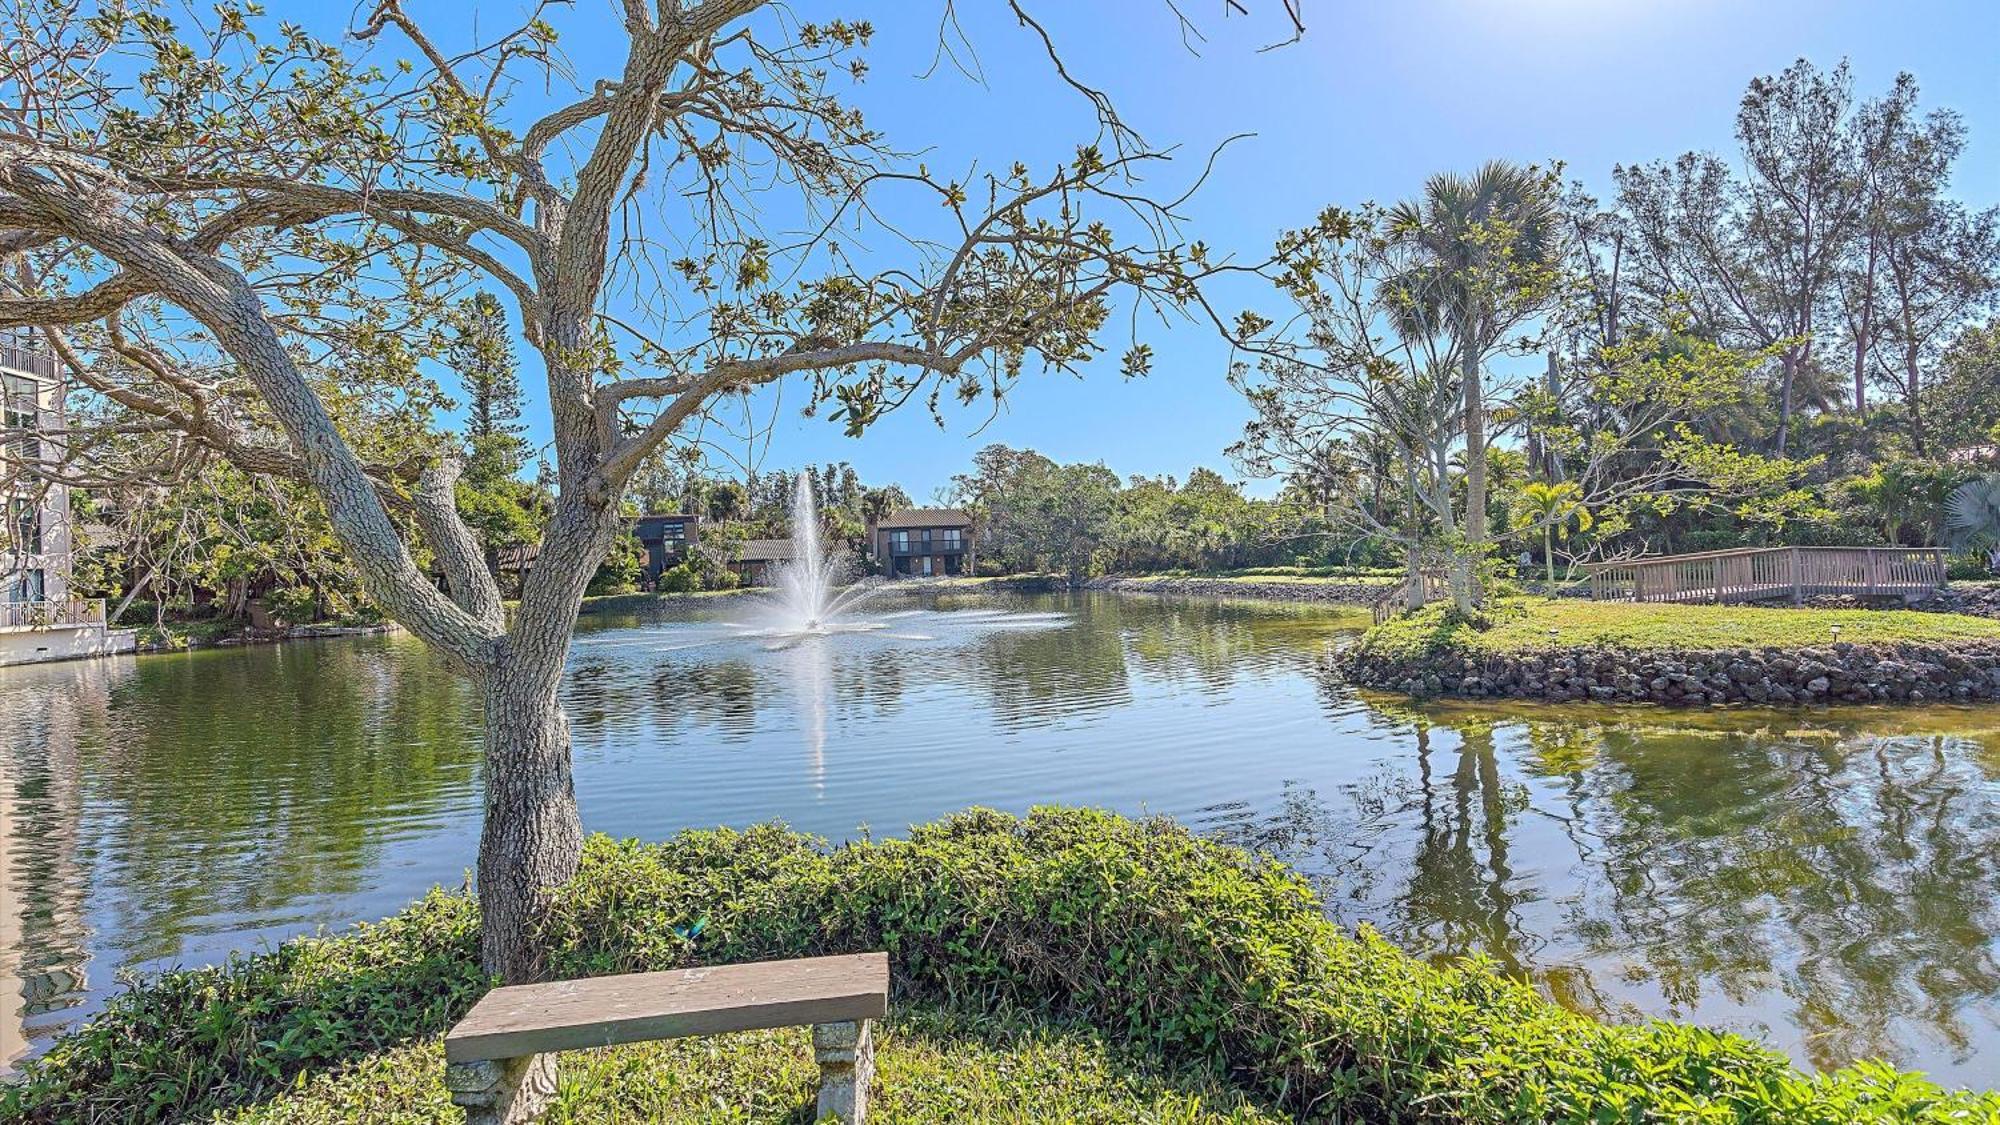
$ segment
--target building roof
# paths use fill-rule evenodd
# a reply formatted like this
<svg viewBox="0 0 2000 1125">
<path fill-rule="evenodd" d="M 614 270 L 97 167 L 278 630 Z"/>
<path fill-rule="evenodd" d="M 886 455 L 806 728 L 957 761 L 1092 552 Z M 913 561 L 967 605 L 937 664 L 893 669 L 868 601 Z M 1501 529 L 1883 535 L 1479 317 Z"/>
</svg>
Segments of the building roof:
<svg viewBox="0 0 2000 1125">
<path fill-rule="evenodd" d="M 736 556 L 737 561 L 784 561 L 792 559 L 796 556 L 790 539 L 751 539 L 743 541 L 739 546 Z"/>
<path fill-rule="evenodd" d="M 892 513 L 880 521 L 877 526 L 883 529 L 937 528 L 968 527 L 973 523 L 972 517 L 962 510 L 945 508 L 904 509 Z"/>
</svg>

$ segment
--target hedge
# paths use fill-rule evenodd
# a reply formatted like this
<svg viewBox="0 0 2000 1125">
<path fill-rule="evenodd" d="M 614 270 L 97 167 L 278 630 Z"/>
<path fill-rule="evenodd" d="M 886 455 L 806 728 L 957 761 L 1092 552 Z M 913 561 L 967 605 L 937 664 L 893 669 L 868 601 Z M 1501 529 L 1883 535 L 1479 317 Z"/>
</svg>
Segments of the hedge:
<svg viewBox="0 0 2000 1125">
<path fill-rule="evenodd" d="M 963 1010 L 1025 1010 L 1096 1028 L 1123 1047 L 1224 1074 L 1244 1092 L 1306 1119 L 1338 1122 L 2000 1122 L 2000 1095 L 1952 1091 L 1874 1062 L 1809 1077 L 1778 1054 L 1738 1036 L 1665 1023 L 1610 1027 L 1561 1008 L 1479 960 L 1437 967 L 1406 955 L 1367 929 L 1350 935 L 1326 919 L 1309 888 L 1290 870 L 1158 820 L 1135 821 L 1092 810 L 1040 809 L 1023 818 L 977 809 L 913 830 L 908 838 L 833 847 L 778 827 L 685 833 L 659 845 L 592 839 L 580 875 L 557 895 L 547 936 L 559 972 L 576 975 L 880 948 L 890 950 L 899 996 Z M 337 937 L 303 940 L 214 969 L 172 973 L 135 987 L 37 1061 L 0 1100 L 0 1110 L 31 1121 L 166 1120 L 272 1096 L 313 1072 L 440 1033 L 484 986 L 474 966 L 476 910 L 465 898 L 437 891 L 394 919 Z"/>
</svg>

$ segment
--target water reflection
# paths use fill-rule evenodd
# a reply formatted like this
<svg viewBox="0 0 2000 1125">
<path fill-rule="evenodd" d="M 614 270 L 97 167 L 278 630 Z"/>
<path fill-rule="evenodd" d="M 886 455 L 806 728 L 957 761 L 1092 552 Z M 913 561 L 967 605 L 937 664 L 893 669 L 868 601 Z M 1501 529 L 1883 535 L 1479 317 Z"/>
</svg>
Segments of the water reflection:
<svg viewBox="0 0 2000 1125">
<path fill-rule="evenodd" d="M 1695 716 L 1452 706 L 1419 709 L 1382 703 L 1372 717 L 1408 733 L 1408 768 L 1353 782 L 1330 797 L 1295 786 L 1258 821 L 1228 825 L 1225 835 L 1279 855 L 1307 871 L 1342 921 L 1372 923 L 1404 946 L 1443 958 L 1481 951 L 1567 1004 L 1612 1020 L 1666 1015 L 1758 1034 L 1815 1067 L 1885 1056 L 1962 1083 L 1989 1084 L 2000 1033 L 2000 797 L 1992 710 L 1933 710 L 1922 717 L 1875 711 L 1802 717 L 1760 713 Z M 1935 729 L 1889 734 L 1911 724 Z"/>
<path fill-rule="evenodd" d="M 1424 956 L 1484 953 L 1569 1005 L 1613 1019 L 1671 1016 L 1748 1031 L 1817 1066 L 1881 1054 L 1960 1084 L 1988 1084 L 2000 1057 L 2000 710 L 1670 713 L 1640 710 L 1406 705 L 1356 694 L 1317 673 L 1320 658 L 1366 622 L 1317 610 L 1101 596 L 1006 598 L 932 594 L 881 607 L 886 627 L 769 649 L 726 628 L 728 603 L 585 625 L 565 685 L 587 827 L 655 839 L 685 826 L 781 819 L 839 840 L 867 826 L 884 833 L 973 804 L 1083 803 L 1178 816 L 1204 831 L 1276 854 L 1308 873 L 1341 923 L 1373 925 Z M 457 882 L 472 860 L 479 800 L 476 700 L 413 641 L 383 638 L 0 672 L 0 1056 L 28 1049 L 101 1000 L 116 968 L 204 962 L 293 933 L 389 912 L 433 882 Z"/>
</svg>

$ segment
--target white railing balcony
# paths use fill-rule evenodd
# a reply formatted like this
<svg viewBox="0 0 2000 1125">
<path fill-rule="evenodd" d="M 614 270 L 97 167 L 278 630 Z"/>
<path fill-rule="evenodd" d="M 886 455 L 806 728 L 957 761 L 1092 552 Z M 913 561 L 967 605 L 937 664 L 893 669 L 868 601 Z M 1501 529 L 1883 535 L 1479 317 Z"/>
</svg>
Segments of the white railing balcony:
<svg viewBox="0 0 2000 1125">
<path fill-rule="evenodd" d="M 106 603 L 104 599 L 71 599 L 67 600 L 40 600 L 13 602 L 0 602 L 0 629 L 27 629 L 102 625 L 106 623 Z"/>
<path fill-rule="evenodd" d="M 39 347 L 33 346 L 17 338 L 11 339 L 0 337 L 0 368 L 6 368 L 51 380 L 56 377 L 56 359 L 52 353 Z"/>
</svg>

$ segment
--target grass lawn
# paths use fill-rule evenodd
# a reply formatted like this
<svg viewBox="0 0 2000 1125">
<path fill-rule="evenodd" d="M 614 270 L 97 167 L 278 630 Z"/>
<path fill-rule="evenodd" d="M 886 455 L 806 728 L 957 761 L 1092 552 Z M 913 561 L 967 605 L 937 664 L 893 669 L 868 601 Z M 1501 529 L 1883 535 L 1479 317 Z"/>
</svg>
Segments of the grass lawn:
<svg viewBox="0 0 2000 1125">
<path fill-rule="evenodd" d="M 1651 604 L 1523 597 L 1500 600 L 1491 613 L 1492 626 L 1484 631 L 1446 620 L 1447 603 L 1440 603 L 1373 628 L 1365 635 L 1364 645 L 1375 652 L 1423 652 L 1455 647 L 1477 652 L 1498 653 L 1547 649 L 1551 644 L 1566 648 L 1611 648 L 1637 651 L 1807 647 L 1833 643 L 1833 626 L 1840 626 L 1839 641 L 1866 644 L 1927 644 L 2000 640 L 2000 621 L 1961 615 L 1908 611 Z"/>
<path fill-rule="evenodd" d="M 1204 1075 L 1165 1073 L 1134 1052 L 1116 1050 L 1092 1032 L 1022 1019 L 965 1018 L 928 1007 L 897 1005 L 891 1020 L 877 1026 L 876 1076 L 868 1115 L 870 1122 L 1153 1122 L 1187 1125 L 1275 1123 L 1291 1118 L 1253 1103 Z M 558 1103 L 543 1120 L 550 1125 L 617 1122 L 690 1123 L 812 1122 L 817 1075 L 806 1028 L 678 1040 L 562 1055 Z M 350 1122 L 409 1123 L 451 1121 L 454 1109 L 442 1084 L 443 1061 L 440 1043 L 433 1038 L 318 1075 L 277 1100 L 215 1116 L 215 1125 L 331 1125 Z"/>
</svg>

